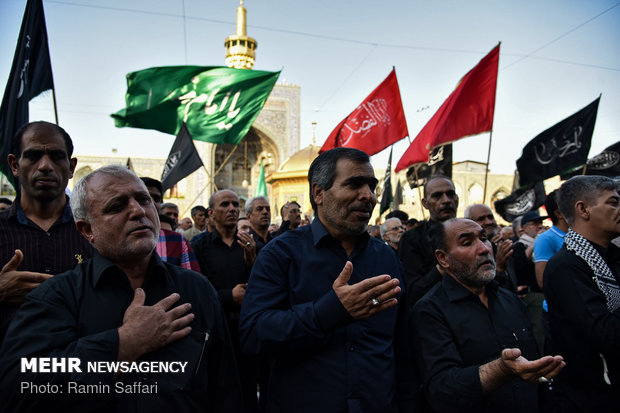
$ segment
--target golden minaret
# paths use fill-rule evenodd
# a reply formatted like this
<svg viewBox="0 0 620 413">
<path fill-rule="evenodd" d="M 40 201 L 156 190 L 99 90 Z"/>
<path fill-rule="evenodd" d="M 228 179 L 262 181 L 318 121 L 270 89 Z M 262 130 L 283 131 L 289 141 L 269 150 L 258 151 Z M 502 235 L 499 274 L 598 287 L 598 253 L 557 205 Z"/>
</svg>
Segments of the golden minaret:
<svg viewBox="0 0 620 413">
<path fill-rule="evenodd" d="M 229 67 L 244 69 L 252 69 L 255 61 L 255 51 L 257 47 L 256 40 L 246 35 L 246 10 L 243 6 L 243 0 L 240 0 L 240 4 L 237 9 L 236 30 L 236 34 L 227 37 L 225 41 L 226 53 L 225 63 Z"/>
</svg>

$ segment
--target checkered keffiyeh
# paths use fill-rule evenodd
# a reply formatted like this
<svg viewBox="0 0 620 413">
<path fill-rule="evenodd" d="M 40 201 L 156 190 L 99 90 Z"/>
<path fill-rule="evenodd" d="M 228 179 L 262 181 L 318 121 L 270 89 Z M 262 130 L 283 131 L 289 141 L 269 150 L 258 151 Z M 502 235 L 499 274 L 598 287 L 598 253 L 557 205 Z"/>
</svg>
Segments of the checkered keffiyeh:
<svg viewBox="0 0 620 413">
<path fill-rule="evenodd" d="M 595 275 L 593 279 L 596 283 L 598 287 L 605 295 L 607 302 L 607 307 L 611 313 L 620 307 L 620 288 L 616 280 L 609 267 L 597 251 L 588 240 L 581 235 L 571 229 L 569 229 L 564 241 L 568 250 L 572 251 L 579 257 L 584 260 L 593 271 Z"/>
</svg>

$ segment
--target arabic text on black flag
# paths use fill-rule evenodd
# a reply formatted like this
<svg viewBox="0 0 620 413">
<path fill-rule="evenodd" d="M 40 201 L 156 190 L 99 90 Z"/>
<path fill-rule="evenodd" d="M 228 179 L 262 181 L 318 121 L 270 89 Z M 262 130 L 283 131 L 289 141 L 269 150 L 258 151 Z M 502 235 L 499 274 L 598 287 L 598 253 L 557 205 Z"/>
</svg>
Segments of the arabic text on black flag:
<svg viewBox="0 0 620 413">
<path fill-rule="evenodd" d="M 168 189 L 172 187 L 178 182 L 202 166 L 203 164 L 185 124 L 183 124 L 175 140 L 165 164 L 161 179 L 164 193 Z"/>
<path fill-rule="evenodd" d="M 608 147 L 602 152 L 588 160 L 585 169 L 585 175 L 599 175 L 611 177 L 616 177 L 620 176 L 620 142 L 618 142 Z M 582 174 L 584 168 L 580 167 L 575 169 L 575 170 L 561 176 L 561 179 L 566 180 L 573 176 Z"/>
<path fill-rule="evenodd" d="M 447 144 L 441 146 L 435 147 L 428 163 L 417 164 L 409 168 L 406 174 L 408 183 L 412 189 L 426 184 L 428 178 L 434 175 L 442 175 L 451 178 L 452 176 L 452 144 Z"/>
<path fill-rule="evenodd" d="M 37 96 L 42 92 L 54 88 L 49 51 L 47 34 L 42 0 L 28 0 L 8 81 L 0 108 L 0 169 L 12 185 L 16 187 L 15 181 L 6 159 L 11 150 L 11 141 L 16 131 L 29 121 L 29 111 L 28 104 L 31 99 Z"/>
<path fill-rule="evenodd" d="M 517 166 L 520 176 L 520 186 L 525 186 L 563 173 L 586 163 L 591 143 L 600 97 L 578 112 L 546 130 L 534 138 L 524 147 L 522 155 L 517 161 Z"/>
<path fill-rule="evenodd" d="M 528 212 L 535 210 L 543 204 L 546 198 L 545 188 L 542 181 L 526 189 L 522 188 L 515 191 L 505 198 L 494 202 L 496 212 L 504 219 L 509 222 L 511 222 L 516 218 L 523 215 Z"/>
</svg>

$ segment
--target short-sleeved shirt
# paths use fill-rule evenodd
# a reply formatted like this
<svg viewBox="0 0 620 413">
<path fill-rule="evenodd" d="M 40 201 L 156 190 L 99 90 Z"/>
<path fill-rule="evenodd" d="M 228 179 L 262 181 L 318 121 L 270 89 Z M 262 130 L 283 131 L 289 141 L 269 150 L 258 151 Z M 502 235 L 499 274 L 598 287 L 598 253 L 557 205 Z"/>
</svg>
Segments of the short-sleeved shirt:
<svg viewBox="0 0 620 413">
<path fill-rule="evenodd" d="M 533 250 L 535 262 L 547 262 L 556 253 L 560 250 L 564 242 L 565 233 L 555 226 L 552 226 L 550 229 L 539 235 L 535 240 Z"/>
</svg>

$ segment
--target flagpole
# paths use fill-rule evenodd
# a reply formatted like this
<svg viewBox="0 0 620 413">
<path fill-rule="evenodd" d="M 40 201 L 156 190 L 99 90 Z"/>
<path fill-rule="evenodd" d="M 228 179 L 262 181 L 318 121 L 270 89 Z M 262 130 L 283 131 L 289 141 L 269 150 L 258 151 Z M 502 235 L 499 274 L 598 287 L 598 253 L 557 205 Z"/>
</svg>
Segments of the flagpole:
<svg viewBox="0 0 620 413">
<path fill-rule="evenodd" d="M 487 183 L 489 169 L 490 155 L 491 151 L 492 137 L 493 131 L 491 130 L 490 132 L 487 159 L 485 170 L 484 190 L 483 193 L 483 203 L 486 203 Z"/>
<path fill-rule="evenodd" d="M 55 119 L 56 125 L 59 125 L 58 112 L 57 107 L 57 103 L 56 99 L 55 90 L 53 87 L 52 90 L 53 104 Z"/>
</svg>

